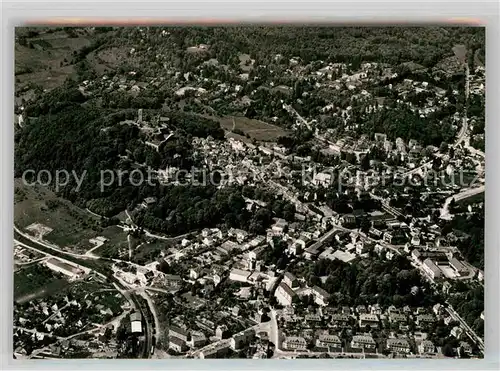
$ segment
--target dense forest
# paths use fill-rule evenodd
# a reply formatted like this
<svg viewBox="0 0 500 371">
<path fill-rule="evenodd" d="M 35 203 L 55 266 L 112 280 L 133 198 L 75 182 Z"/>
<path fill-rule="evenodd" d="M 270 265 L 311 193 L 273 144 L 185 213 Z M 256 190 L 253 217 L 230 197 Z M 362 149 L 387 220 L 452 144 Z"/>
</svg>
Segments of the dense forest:
<svg viewBox="0 0 500 371">
<path fill-rule="evenodd" d="M 167 28 L 181 50 L 193 45 L 204 44 L 212 45 L 210 57 L 218 59 L 220 63 L 230 64 L 232 58 L 239 53 L 247 53 L 259 64 L 268 64 L 277 53 L 287 58 L 298 57 L 307 63 L 319 60 L 337 62 L 373 61 L 394 64 L 412 61 L 427 67 L 431 67 L 444 57 L 452 55 L 452 47 L 458 43 L 466 44 L 475 49 L 484 48 L 484 30 L 467 27 L 325 27 L 287 26 L 231 27 L 217 27 Z M 119 30 L 123 34 L 133 33 L 133 30 Z M 484 50 L 479 54 L 484 56 Z"/>
<path fill-rule="evenodd" d="M 484 270 L 484 211 L 474 213 L 472 216 L 458 215 L 444 225 L 442 232 L 444 235 L 456 231 L 463 231 L 467 234 L 457 241 L 457 247 L 466 260 L 477 268 Z"/>
<path fill-rule="evenodd" d="M 176 187 L 160 186 L 153 189 L 150 194 L 155 194 L 158 198 L 158 203 L 153 207 L 147 210 L 143 209 L 138 210 L 134 218 L 138 225 L 154 230 L 162 231 L 168 234 L 181 234 L 196 229 L 208 227 L 220 226 L 241 228 L 255 234 L 263 234 L 272 222 L 272 217 L 284 217 L 290 220 L 294 220 L 295 206 L 287 201 L 276 197 L 264 207 L 256 210 L 248 210 L 242 194 L 253 193 L 253 189 L 247 186 L 243 189 L 239 187 L 226 187 L 218 190 L 215 186 L 182 186 Z"/>
<path fill-rule="evenodd" d="M 307 277 L 308 283 L 322 287 L 332 295 L 331 301 L 336 305 L 353 305 L 378 303 L 385 306 L 390 305 L 401 307 L 408 305 L 413 307 L 434 305 L 439 299 L 432 291 L 428 284 L 422 278 L 417 269 L 413 268 L 407 258 L 398 256 L 391 261 L 378 260 L 374 257 L 368 267 L 361 267 L 362 263 L 350 264 L 337 260 L 330 260 L 322 259 L 315 263 L 301 266 L 297 265 L 290 268 L 295 275 Z M 324 283 L 321 282 L 320 277 L 328 277 Z"/>
<path fill-rule="evenodd" d="M 133 118 L 136 114 L 135 110 L 124 110 L 118 111 L 68 102 L 64 105 L 57 104 L 64 94 L 59 90 L 66 89 L 71 92 L 72 86 L 65 86 L 47 95 L 45 100 L 31 106 L 30 110 L 42 115 L 16 133 L 15 166 L 15 176 L 20 177 L 27 168 L 37 172 L 48 170 L 54 180 L 57 171 L 65 170 L 84 180 L 79 188 L 76 177 L 71 176 L 68 185 L 60 189 L 60 195 L 83 207 L 105 216 L 112 216 L 126 209 L 133 209 L 147 197 L 155 197 L 159 202 L 151 209 L 139 211 L 135 217 L 140 226 L 170 234 L 180 234 L 196 229 L 224 224 L 230 227 L 238 227 L 247 229 L 254 233 L 263 233 L 274 217 L 285 217 L 293 221 L 295 207 L 285 200 L 277 199 L 261 190 L 255 190 L 250 187 L 217 189 L 215 185 L 204 187 L 163 185 L 160 179 L 149 178 L 145 168 L 136 164 L 143 164 L 155 169 L 173 166 L 189 170 L 196 164 L 191 143 L 191 136 L 204 137 L 211 136 L 215 139 L 223 139 L 223 132 L 217 123 L 183 112 L 173 112 L 169 124 L 176 129 L 174 137 L 157 152 L 144 144 L 144 136 L 136 125 L 118 124 L 122 120 Z M 259 197 L 269 202 L 267 207 L 254 213 L 247 210 L 242 193 L 249 197 Z M 148 180 L 136 185 L 141 177 Z M 133 176 L 119 176 L 123 174 L 136 174 Z"/>
<path fill-rule="evenodd" d="M 484 286 L 478 285 L 477 287 L 471 288 L 464 285 L 449 297 L 449 302 L 454 308 L 464 319 L 478 334 L 480 336 L 484 336 L 484 320 L 480 318 L 481 314 L 485 310 L 484 301 Z"/>
</svg>

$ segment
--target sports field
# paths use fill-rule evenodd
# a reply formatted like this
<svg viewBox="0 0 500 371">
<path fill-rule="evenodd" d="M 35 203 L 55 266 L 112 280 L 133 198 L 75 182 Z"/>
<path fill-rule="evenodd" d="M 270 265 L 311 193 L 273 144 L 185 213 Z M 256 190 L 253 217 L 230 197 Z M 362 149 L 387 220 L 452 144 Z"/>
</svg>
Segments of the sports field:
<svg viewBox="0 0 500 371">
<path fill-rule="evenodd" d="M 280 127 L 258 120 L 235 116 L 227 116 L 219 119 L 222 128 L 226 130 L 237 134 L 242 133 L 258 141 L 268 141 L 275 142 L 279 137 L 288 135 L 288 132 Z"/>
</svg>

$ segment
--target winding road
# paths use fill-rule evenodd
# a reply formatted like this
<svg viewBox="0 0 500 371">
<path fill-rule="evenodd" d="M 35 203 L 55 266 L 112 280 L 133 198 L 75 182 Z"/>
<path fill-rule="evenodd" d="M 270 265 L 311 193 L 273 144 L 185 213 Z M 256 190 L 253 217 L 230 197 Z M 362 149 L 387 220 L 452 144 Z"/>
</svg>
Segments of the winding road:
<svg viewBox="0 0 500 371">
<path fill-rule="evenodd" d="M 450 204 L 453 199 L 457 202 L 462 200 L 484 192 L 485 190 L 485 185 L 479 187 L 468 189 L 452 196 L 447 198 L 440 212 L 440 218 L 446 220 L 452 219 L 452 215 L 450 214 L 449 207 Z"/>
</svg>

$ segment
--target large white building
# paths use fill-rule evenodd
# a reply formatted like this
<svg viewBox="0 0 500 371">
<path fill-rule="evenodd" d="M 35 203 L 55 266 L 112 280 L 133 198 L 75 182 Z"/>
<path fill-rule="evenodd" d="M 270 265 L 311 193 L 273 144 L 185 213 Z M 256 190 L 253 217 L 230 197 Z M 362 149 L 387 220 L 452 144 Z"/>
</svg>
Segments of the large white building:
<svg viewBox="0 0 500 371">
<path fill-rule="evenodd" d="M 315 303 L 322 306 L 326 306 L 330 297 L 330 295 L 323 289 L 317 286 L 315 286 L 311 289 L 311 293 L 314 297 Z"/>
<path fill-rule="evenodd" d="M 289 272 L 285 272 L 283 280 L 284 283 L 291 288 L 294 288 L 299 286 L 298 280 L 297 279 L 293 274 Z"/>
<path fill-rule="evenodd" d="M 131 332 L 134 333 L 142 333 L 142 317 L 140 313 L 139 312 L 135 312 L 130 315 L 131 328 Z"/>
<path fill-rule="evenodd" d="M 251 274 L 252 272 L 239 269 L 235 269 L 237 268 L 234 269 L 230 271 L 229 280 L 233 281 L 242 282 L 247 282 L 248 278 Z"/>
<path fill-rule="evenodd" d="M 284 306 L 290 306 L 292 303 L 293 299 L 296 295 L 294 291 L 285 283 L 281 282 L 276 290 L 275 295 L 276 298 L 279 303 Z"/>
<path fill-rule="evenodd" d="M 76 266 L 67 263 L 55 258 L 51 258 L 46 261 L 46 266 L 52 270 L 63 274 L 73 279 L 76 279 L 81 277 L 85 274 L 84 270 Z"/>
<path fill-rule="evenodd" d="M 434 261 L 429 258 L 428 258 L 423 262 L 422 266 L 423 270 L 433 279 L 440 278 L 442 275 L 442 271 L 434 262 Z"/>
</svg>

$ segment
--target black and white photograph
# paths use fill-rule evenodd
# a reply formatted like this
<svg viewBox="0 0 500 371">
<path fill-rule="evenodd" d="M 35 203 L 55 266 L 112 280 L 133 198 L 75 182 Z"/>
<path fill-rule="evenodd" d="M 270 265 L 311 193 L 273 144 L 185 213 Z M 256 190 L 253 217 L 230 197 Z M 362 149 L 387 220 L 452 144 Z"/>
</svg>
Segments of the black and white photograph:
<svg viewBox="0 0 500 371">
<path fill-rule="evenodd" d="M 74 24 L 26 25 L 14 28 L 14 110 L 11 124 L 14 128 L 13 298 L 3 298 L 13 303 L 13 356 L 14 360 L 95 359 L 395 359 L 482 359 L 485 352 L 485 147 L 486 27 L 467 24 L 355 24 L 217 23 L 208 21 L 190 24 Z"/>
</svg>

